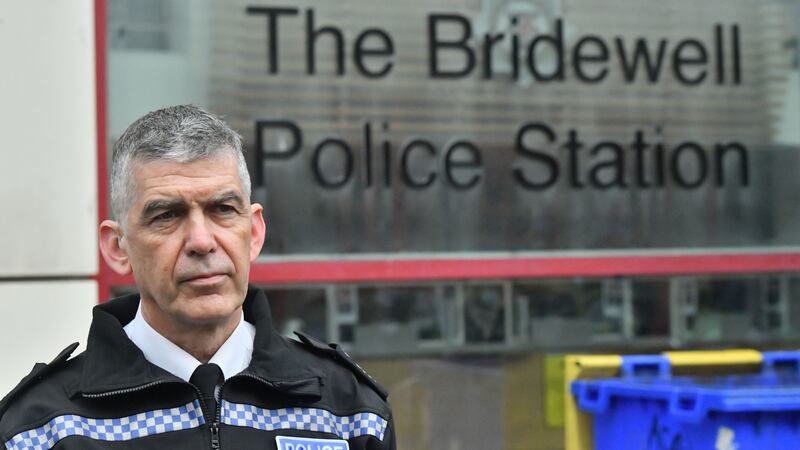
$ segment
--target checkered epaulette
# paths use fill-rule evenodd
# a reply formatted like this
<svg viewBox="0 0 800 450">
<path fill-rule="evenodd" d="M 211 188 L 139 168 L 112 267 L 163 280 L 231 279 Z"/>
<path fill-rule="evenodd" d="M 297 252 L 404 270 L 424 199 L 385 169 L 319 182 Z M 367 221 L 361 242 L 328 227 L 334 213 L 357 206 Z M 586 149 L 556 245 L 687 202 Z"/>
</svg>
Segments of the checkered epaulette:
<svg viewBox="0 0 800 450">
<path fill-rule="evenodd" d="M 4 414 L 9 407 L 13 399 L 20 394 L 26 389 L 42 379 L 63 363 L 67 361 L 79 344 L 77 342 L 70 345 L 59 353 L 49 364 L 41 363 L 36 363 L 30 373 L 21 380 L 19 384 L 0 401 L 0 419 Z"/>
<path fill-rule="evenodd" d="M 376 391 L 384 401 L 388 398 L 388 391 L 382 386 L 351 358 L 349 354 L 336 344 L 326 344 L 302 332 L 294 331 L 302 343 L 316 352 L 327 356 L 342 363 L 354 372 L 356 376 Z"/>
</svg>

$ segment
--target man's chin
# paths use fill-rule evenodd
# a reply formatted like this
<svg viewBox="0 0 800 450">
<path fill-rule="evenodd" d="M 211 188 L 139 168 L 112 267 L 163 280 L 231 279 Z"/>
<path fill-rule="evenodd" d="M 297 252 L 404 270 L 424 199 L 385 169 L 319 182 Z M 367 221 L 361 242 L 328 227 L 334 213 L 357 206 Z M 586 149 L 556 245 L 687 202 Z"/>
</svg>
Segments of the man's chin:
<svg viewBox="0 0 800 450">
<path fill-rule="evenodd" d="M 222 309 L 210 308 L 187 310 L 182 315 L 185 323 L 189 325 L 202 326 L 214 326 L 227 324 L 234 320 L 238 320 L 239 314 L 237 309 L 232 310 L 229 308 Z"/>
<path fill-rule="evenodd" d="M 180 301 L 180 308 L 182 311 L 182 316 L 192 322 L 199 323 L 224 322 L 237 312 L 241 303 L 236 301 L 232 298 L 233 294 L 229 292 L 224 293 L 214 291 L 206 293 L 186 293 Z"/>
</svg>

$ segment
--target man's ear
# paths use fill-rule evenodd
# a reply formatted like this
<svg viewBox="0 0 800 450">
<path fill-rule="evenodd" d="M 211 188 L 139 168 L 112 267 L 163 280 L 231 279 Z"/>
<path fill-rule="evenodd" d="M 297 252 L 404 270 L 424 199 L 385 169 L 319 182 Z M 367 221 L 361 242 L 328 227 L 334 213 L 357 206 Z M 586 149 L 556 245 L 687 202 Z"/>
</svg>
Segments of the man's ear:
<svg viewBox="0 0 800 450">
<path fill-rule="evenodd" d="M 251 232 L 250 255 L 250 262 L 254 261 L 259 255 L 265 240 L 266 226 L 262 213 L 264 208 L 258 203 L 253 203 L 251 206 Z"/>
<path fill-rule="evenodd" d="M 117 222 L 109 220 L 105 220 L 100 224 L 99 231 L 99 242 L 101 253 L 105 261 L 111 269 L 121 275 L 127 275 L 131 273 L 131 267 L 125 243 L 123 241 L 124 234 L 121 227 Z"/>
</svg>

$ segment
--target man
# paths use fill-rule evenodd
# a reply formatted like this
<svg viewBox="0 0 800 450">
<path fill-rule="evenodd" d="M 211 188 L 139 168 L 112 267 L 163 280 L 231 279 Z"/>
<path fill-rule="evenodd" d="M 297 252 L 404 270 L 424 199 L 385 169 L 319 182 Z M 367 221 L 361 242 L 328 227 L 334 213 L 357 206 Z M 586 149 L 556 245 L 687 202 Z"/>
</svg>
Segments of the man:
<svg viewBox="0 0 800 450">
<path fill-rule="evenodd" d="M 140 294 L 123 297 L 95 307 L 86 352 L 68 359 L 77 344 L 69 347 L 50 364 L 39 364 L 0 404 L 0 441 L 8 449 L 237 449 L 324 450 L 395 449 L 394 430 L 385 392 L 339 348 L 322 344 L 300 333 L 298 341 L 282 338 L 272 327 L 268 303 L 262 291 L 247 284 L 250 264 L 259 254 L 266 234 L 261 204 L 250 204 L 250 183 L 239 136 L 218 118 L 194 106 L 177 106 L 149 113 L 132 124 L 115 144 L 111 177 L 111 205 L 116 221 L 106 220 L 100 226 L 100 248 L 106 263 L 119 274 L 134 276 Z"/>
</svg>

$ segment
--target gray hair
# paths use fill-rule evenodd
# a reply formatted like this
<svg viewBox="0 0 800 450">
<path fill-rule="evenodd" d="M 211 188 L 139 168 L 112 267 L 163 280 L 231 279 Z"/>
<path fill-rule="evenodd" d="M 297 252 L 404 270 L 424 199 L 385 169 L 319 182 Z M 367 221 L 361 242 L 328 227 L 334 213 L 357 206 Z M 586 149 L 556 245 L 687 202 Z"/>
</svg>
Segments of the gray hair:
<svg viewBox="0 0 800 450">
<path fill-rule="evenodd" d="M 124 226 L 129 208 L 133 202 L 136 189 L 132 171 L 134 162 L 148 162 L 156 160 L 165 160 L 182 163 L 187 163 L 224 154 L 232 155 L 237 161 L 239 176 L 245 195 L 249 198 L 251 192 L 250 179 L 243 151 L 241 137 L 220 118 L 202 109 L 192 105 L 181 105 L 166 108 L 148 113 L 130 125 L 114 145 L 112 160 L 110 187 L 110 196 L 111 208 L 114 218 Z"/>
</svg>

